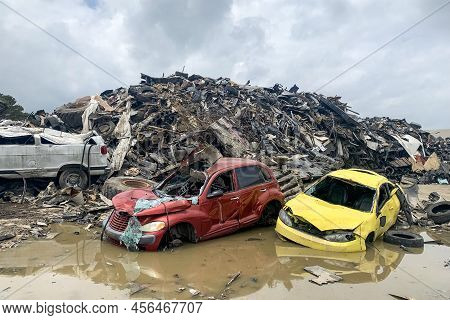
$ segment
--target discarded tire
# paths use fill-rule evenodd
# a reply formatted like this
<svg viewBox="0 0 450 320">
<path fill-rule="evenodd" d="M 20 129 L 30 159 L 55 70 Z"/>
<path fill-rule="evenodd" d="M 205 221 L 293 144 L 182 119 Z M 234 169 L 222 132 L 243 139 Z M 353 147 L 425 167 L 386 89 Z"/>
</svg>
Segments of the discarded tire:
<svg viewBox="0 0 450 320">
<path fill-rule="evenodd" d="M 384 235 L 383 239 L 385 242 L 397 245 L 402 245 L 406 247 L 415 247 L 419 248 L 424 246 L 424 242 L 423 237 L 418 234 L 406 231 L 398 230 L 388 230 Z"/>
<path fill-rule="evenodd" d="M 115 124 L 111 121 L 105 121 L 107 122 L 98 123 L 94 124 L 93 130 L 94 130 L 104 138 L 104 139 L 108 137 L 113 133 L 115 128 Z"/>
<path fill-rule="evenodd" d="M 106 197 L 110 199 L 120 192 L 126 191 L 131 189 L 140 188 L 149 188 L 156 184 L 152 181 L 141 178 L 121 176 L 122 177 L 112 177 L 106 180 L 102 188 L 102 192 Z"/>
<path fill-rule="evenodd" d="M 82 123 L 82 115 L 87 107 L 90 100 L 90 96 L 86 96 L 78 99 L 73 103 L 66 104 L 60 107 L 55 110 L 55 114 L 68 126 L 73 129 L 81 128 L 83 124 Z"/>
<path fill-rule="evenodd" d="M 429 205 L 426 209 L 428 218 L 432 220 L 433 220 L 434 223 L 439 224 L 443 224 L 449 222 L 450 222 L 450 201 L 442 201 Z"/>
</svg>

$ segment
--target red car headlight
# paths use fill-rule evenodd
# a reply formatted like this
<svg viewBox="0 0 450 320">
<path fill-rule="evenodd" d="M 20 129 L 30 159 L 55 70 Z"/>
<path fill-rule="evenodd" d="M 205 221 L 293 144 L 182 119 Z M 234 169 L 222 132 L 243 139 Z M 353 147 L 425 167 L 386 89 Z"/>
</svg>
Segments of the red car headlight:
<svg viewBox="0 0 450 320">
<path fill-rule="evenodd" d="M 142 226 L 141 226 L 140 230 L 143 232 L 155 232 L 161 230 L 165 228 L 165 223 L 161 221 L 153 221 L 155 222 L 151 222 Z"/>
</svg>

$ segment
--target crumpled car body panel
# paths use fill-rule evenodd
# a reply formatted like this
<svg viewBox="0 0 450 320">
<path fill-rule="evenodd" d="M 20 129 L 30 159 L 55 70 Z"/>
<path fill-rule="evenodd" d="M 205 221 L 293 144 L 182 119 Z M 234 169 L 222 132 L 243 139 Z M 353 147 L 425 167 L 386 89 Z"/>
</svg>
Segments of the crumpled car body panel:
<svg viewBox="0 0 450 320">
<path fill-rule="evenodd" d="M 284 202 L 284 196 L 271 170 L 263 164 L 254 160 L 231 158 L 222 158 L 208 169 L 207 179 L 204 184 L 199 195 L 186 197 L 178 196 L 163 197 L 160 189 L 134 189 L 117 194 L 112 200 L 115 209 L 105 227 L 105 235 L 120 243 L 130 217 L 137 218 L 143 227 L 154 223 L 164 227 L 158 230 L 152 231 L 143 230 L 140 241 L 133 239 L 141 249 L 149 251 L 157 250 L 168 230 L 180 225 L 192 227 L 193 232 L 188 240 L 193 242 L 210 239 L 229 234 L 234 232 L 241 228 L 253 225 L 260 221 L 262 214 L 269 203 L 277 202 L 280 209 Z M 247 167 L 258 167 L 266 172 L 267 176 L 260 181 L 251 185 L 240 187 L 236 171 Z M 217 187 L 217 179 L 229 173 L 231 189 L 218 196 L 211 196 L 210 191 Z M 251 178 L 257 176 L 245 176 Z"/>
<path fill-rule="evenodd" d="M 339 229 L 346 230 L 352 230 L 356 228 L 368 218 L 369 213 L 361 212 L 360 211 L 332 204 L 327 202 L 307 195 L 302 193 L 288 202 L 289 206 L 292 210 L 294 215 L 301 217 L 322 231 Z"/>
<path fill-rule="evenodd" d="M 337 242 L 333 242 L 322 239 L 301 231 L 291 228 L 284 224 L 278 219 L 275 231 L 279 233 L 279 234 L 288 239 L 309 248 L 326 251 L 345 252 L 352 252 L 363 251 L 366 249 L 365 240 L 358 236 L 352 241 L 343 243 Z"/>
<path fill-rule="evenodd" d="M 337 177 L 341 179 L 351 181 L 368 187 L 376 189 L 376 200 L 370 212 L 365 212 L 340 205 L 333 204 L 303 193 L 299 194 L 293 199 L 287 202 L 285 207 L 292 212 L 292 219 L 311 226 L 314 232 L 296 226 L 292 227 L 288 226 L 279 218 L 275 229 L 281 236 L 304 246 L 319 250 L 341 252 L 354 252 L 366 250 L 366 241 L 373 241 L 382 235 L 395 223 L 401 206 L 397 194 L 398 188 L 387 179 L 371 171 L 347 169 L 333 172 L 325 176 Z M 345 231 L 352 232 L 354 239 L 343 242 L 326 240 L 323 235 L 339 231 Z M 378 202 L 380 195 L 380 188 L 387 184 L 393 188 L 389 197 L 378 209 Z M 364 185 L 364 174 L 368 174 L 367 185 Z"/>
</svg>

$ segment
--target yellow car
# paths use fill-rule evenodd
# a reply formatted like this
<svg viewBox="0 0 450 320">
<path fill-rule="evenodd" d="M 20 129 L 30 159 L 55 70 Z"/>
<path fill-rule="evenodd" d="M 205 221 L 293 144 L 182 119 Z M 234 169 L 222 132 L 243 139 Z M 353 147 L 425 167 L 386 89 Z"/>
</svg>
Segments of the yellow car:
<svg viewBox="0 0 450 320">
<path fill-rule="evenodd" d="M 280 211 L 275 230 L 281 236 L 304 246 L 320 250 L 343 252 L 353 252 L 366 250 L 366 244 L 373 241 L 383 234 L 395 223 L 401 207 L 400 203 L 401 191 L 398 186 L 392 183 L 386 178 L 374 172 L 360 169 L 346 169 L 332 172 L 326 175 L 308 188 L 305 192 L 298 195 L 286 203 L 285 207 Z"/>
</svg>

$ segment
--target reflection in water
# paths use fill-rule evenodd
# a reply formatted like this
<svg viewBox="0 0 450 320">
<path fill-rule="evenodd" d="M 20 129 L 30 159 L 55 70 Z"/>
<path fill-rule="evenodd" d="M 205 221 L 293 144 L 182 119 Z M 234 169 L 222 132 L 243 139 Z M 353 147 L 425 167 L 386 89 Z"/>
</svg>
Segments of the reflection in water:
<svg viewBox="0 0 450 320">
<path fill-rule="evenodd" d="M 447 231 L 442 229 L 434 229 L 436 230 L 428 229 L 430 230 L 426 230 L 427 235 L 433 240 L 440 244 L 447 245 L 445 246 L 450 246 L 450 232 Z"/>
<path fill-rule="evenodd" d="M 337 252 L 326 252 L 298 246 L 286 242 L 282 243 L 278 242 L 275 244 L 276 252 L 280 262 L 285 267 L 280 269 L 289 274 L 280 277 L 288 280 L 310 278 L 309 274 L 302 268 L 309 266 L 319 265 L 343 277 L 344 283 L 354 283 L 377 282 L 381 281 L 387 278 L 392 271 L 399 265 L 405 253 L 392 246 L 379 241 L 375 243 L 375 247 L 370 247 L 364 252 L 343 253 Z"/>
<path fill-rule="evenodd" d="M 79 227 L 68 225 L 56 226 L 61 233 L 55 240 L 37 241 L 0 253 L 0 277 L 13 276 L 23 277 L 34 274 L 43 268 L 50 268 L 51 272 L 110 286 L 112 289 L 127 290 L 134 284 L 145 284 L 148 288 L 132 296 L 140 298 L 190 299 L 188 290 L 178 294 L 177 289 L 181 287 L 198 289 L 206 296 L 220 297 L 230 276 L 240 270 L 241 276 L 227 292 L 227 297 L 242 297 L 264 288 L 273 288 L 281 286 L 290 291 L 294 282 L 312 278 L 303 269 L 307 266 L 319 265 L 337 273 L 343 277 L 343 283 L 382 282 L 400 263 L 405 254 L 400 248 L 376 241 L 376 248 L 369 248 L 366 252 L 344 253 L 317 251 L 277 239 L 271 228 L 249 230 L 230 236 L 193 245 L 189 244 L 172 252 L 148 252 L 132 253 L 106 242 L 91 239 L 92 235 L 83 231 L 77 236 L 73 231 L 80 231 Z"/>
</svg>

